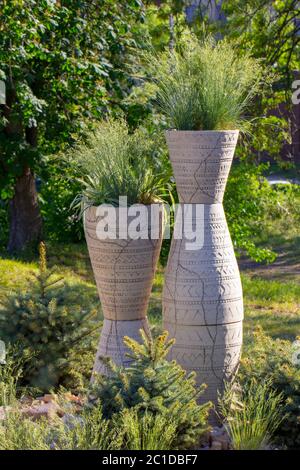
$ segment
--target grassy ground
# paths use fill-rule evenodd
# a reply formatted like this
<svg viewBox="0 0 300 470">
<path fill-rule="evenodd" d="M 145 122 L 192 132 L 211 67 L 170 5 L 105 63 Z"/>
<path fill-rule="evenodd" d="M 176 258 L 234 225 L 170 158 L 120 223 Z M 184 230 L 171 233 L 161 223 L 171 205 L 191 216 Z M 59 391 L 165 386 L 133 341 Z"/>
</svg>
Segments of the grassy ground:
<svg viewBox="0 0 300 470">
<path fill-rule="evenodd" d="M 300 238 L 297 234 L 295 229 L 277 233 L 274 225 L 266 230 L 265 239 L 260 243 L 272 245 L 278 253 L 278 259 L 270 266 L 261 266 L 243 259 L 239 262 L 242 274 L 245 309 L 245 341 L 257 325 L 261 325 L 270 336 L 293 339 L 300 334 Z M 70 285 L 70 290 L 79 291 L 82 296 L 83 303 L 88 302 L 99 309 L 101 315 L 101 310 L 86 248 L 84 244 L 54 245 L 48 244 L 48 253 L 49 265 L 58 265 L 60 273 Z M 10 259 L 4 256 L 0 257 L 0 299 L 6 293 L 16 288 L 27 289 L 28 285 L 27 280 L 31 272 L 37 270 L 37 257 L 27 255 L 20 259 Z M 161 297 L 163 282 L 163 268 L 159 267 L 154 283 L 149 308 L 149 317 L 152 324 L 161 325 Z"/>
<path fill-rule="evenodd" d="M 277 259 L 271 265 L 260 265 L 244 259 L 239 261 L 243 283 L 245 306 L 245 335 L 259 323 L 270 336 L 293 339 L 300 334 L 300 238 L 298 226 L 290 226 L 283 221 L 269 221 L 266 225 L 265 233 L 259 243 L 263 246 L 269 245 L 277 254 Z"/>
</svg>

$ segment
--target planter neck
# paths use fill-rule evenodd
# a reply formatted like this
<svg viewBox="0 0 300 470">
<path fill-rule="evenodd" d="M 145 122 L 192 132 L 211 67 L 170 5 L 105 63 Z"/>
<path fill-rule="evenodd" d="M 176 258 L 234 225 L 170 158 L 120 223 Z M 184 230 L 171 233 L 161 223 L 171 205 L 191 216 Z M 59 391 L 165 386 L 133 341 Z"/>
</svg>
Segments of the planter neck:
<svg viewBox="0 0 300 470">
<path fill-rule="evenodd" d="M 239 132 L 237 129 L 232 131 L 166 131 L 166 137 L 175 178 L 180 202 L 185 203 L 212 204 L 222 203 L 227 180 L 234 154 Z"/>
</svg>

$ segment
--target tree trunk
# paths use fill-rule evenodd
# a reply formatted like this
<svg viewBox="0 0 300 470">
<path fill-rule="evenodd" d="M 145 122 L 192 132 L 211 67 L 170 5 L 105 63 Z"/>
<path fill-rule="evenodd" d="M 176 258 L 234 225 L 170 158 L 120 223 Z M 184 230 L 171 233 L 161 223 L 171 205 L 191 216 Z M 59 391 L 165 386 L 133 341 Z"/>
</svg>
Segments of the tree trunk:
<svg viewBox="0 0 300 470">
<path fill-rule="evenodd" d="M 39 209 L 34 175 L 29 167 L 25 167 L 21 176 L 17 180 L 15 187 L 15 193 L 10 205 L 10 233 L 8 247 L 8 252 L 15 252 L 24 249 L 28 243 L 38 240 L 41 236 L 42 225 L 42 221 Z"/>
<path fill-rule="evenodd" d="M 28 164 L 24 160 L 22 175 L 17 178 L 15 186 L 14 196 L 10 203 L 10 227 L 9 240 L 7 250 L 12 253 L 19 251 L 25 248 L 28 243 L 38 240 L 40 238 L 42 229 L 42 218 L 39 210 L 37 194 L 34 175 Z M 23 128 L 22 123 L 17 119 L 12 117 L 13 113 L 13 106 L 16 101 L 16 90 L 11 77 L 10 85 L 6 91 L 6 103 L 2 111 L 7 123 L 4 129 L 4 133 L 8 139 L 17 137 L 25 137 L 26 142 L 33 148 L 37 148 L 38 133 L 38 129 L 34 126 Z M 21 162 L 17 162 L 22 164 L 22 155 Z"/>
</svg>

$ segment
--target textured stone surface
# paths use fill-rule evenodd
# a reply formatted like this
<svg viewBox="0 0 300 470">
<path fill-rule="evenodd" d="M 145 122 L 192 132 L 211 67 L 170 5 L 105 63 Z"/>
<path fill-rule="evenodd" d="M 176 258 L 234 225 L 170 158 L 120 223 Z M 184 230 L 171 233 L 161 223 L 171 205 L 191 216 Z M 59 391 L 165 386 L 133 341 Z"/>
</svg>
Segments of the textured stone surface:
<svg viewBox="0 0 300 470">
<path fill-rule="evenodd" d="M 166 137 L 180 201 L 186 203 L 193 203 L 208 204 L 222 202 L 224 191 L 229 173 L 234 152 L 238 137 L 238 130 L 233 131 L 166 131 Z"/>
<path fill-rule="evenodd" d="M 66 410 L 70 410 L 74 413 L 81 411 L 84 404 L 84 398 L 80 396 L 76 396 L 69 392 L 59 395 L 53 394 L 46 394 L 35 399 L 28 396 L 23 396 L 15 406 L 0 406 L 0 421 L 5 420 L 10 412 L 18 410 L 23 417 L 32 419 L 33 420 L 37 420 L 41 418 L 45 418 L 49 420 L 58 417 L 62 418 L 66 414 Z"/>
<path fill-rule="evenodd" d="M 135 239 L 126 238 L 117 232 L 119 239 L 113 240 L 109 239 L 99 240 L 96 233 L 96 227 L 98 220 L 95 207 L 91 207 L 85 213 L 85 234 L 92 266 L 104 315 L 104 322 L 93 372 L 107 373 L 99 356 L 109 356 L 119 365 L 128 365 L 128 360 L 123 342 L 124 336 L 129 336 L 140 340 L 139 329 L 149 330 L 146 316 L 150 294 L 160 251 L 162 239 L 162 220 L 156 221 L 159 225 L 158 233 L 160 238 L 150 240 L 149 227 L 142 227 L 143 234 L 146 230 L 148 239 Z M 150 205 L 148 209 L 150 216 Z"/>
<path fill-rule="evenodd" d="M 63 416 L 63 412 L 60 407 L 54 400 L 50 402 L 38 403 L 34 403 L 30 406 L 25 406 L 21 408 L 21 412 L 23 416 L 32 418 L 33 420 L 42 418 L 43 417 L 48 418 L 46 419 L 51 419 L 58 415 L 59 416 Z"/>
<path fill-rule="evenodd" d="M 124 336 L 128 336 L 140 342 L 141 340 L 139 330 L 142 329 L 147 333 L 149 330 L 147 318 L 144 318 L 139 320 L 125 321 L 104 319 L 100 339 L 93 371 L 94 372 L 106 375 L 108 374 L 107 368 L 101 359 L 101 357 L 110 357 L 116 364 L 126 366 L 130 365 L 130 360 L 126 355 L 129 351 L 125 346 L 123 340 Z"/>
<path fill-rule="evenodd" d="M 177 340 L 171 352 L 171 358 L 176 360 L 187 370 L 197 371 L 197 379 L 200 384 L 204 382 L 209 386 L 200 400 L 204 401 L 211 400 L 216 403 L 218 390 L 222 391 L 224 380 L 229 379 L 235 374 L 239 363 L 242 341 L 243 299 L 239 272 L 222 204 L 223 195 L 238 135 L 238 131 L 218 132 L 207 132 L 169 131 L 167 135 L 171 161 L 173 166 L 179 195 L 182 203 L 195 203 L 203 205 L 203 215 L 202 224 L 199 230 L 204 230 L 204 243 L 202 248 L 195 250 L 186 250 L 186 239 L 172 241 L 165 277 L 163 296 L 163 312 L 164 328 Z"/>
</svg>

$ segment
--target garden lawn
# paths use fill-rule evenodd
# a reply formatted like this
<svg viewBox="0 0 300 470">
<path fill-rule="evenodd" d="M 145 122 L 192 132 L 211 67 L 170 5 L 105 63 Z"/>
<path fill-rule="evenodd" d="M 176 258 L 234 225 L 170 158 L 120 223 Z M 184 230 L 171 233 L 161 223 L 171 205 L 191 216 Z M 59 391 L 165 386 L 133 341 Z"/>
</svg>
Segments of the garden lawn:
<svg viewBox="0 0 300 470">
<path fill-rule="evenodd" d="M 294 264 L 289 265 L 289 252 L 282 259 L 278 259 L 273 265 L 267 267 L 241 262 L 242 279 L 244 295 L 245 312 L 244 333 L 246 342 L 253 329 L 260 324 L 266 332 L 273 337 L 287 338 L 292 340 L 300 334 L 300 272 L 294 269 Z M 49 266 L 57 265 L 59 274 L 64 277 L 70 287 L 70 296 L 74 293 L 79 291 L 82 299 L 82 306 L 88 303 L 93 307 L 97 307 L 101 316 L 101 310 L 86 247 L 82 244 L 47 244 Z M 28 253 L 17 259 L 10 259 L 4 256 L 0 257 L 0 302 L 4 295 L 15 289 L 28 289 L 27 279 L 30 277 L 30 273 L 37 270 L 37 256 Z M 163 269 L 160 265 L 155 278 L 148 313 L 151 324 L 161 329 L 161 296 L 163 284 Z"/>
</svg>

